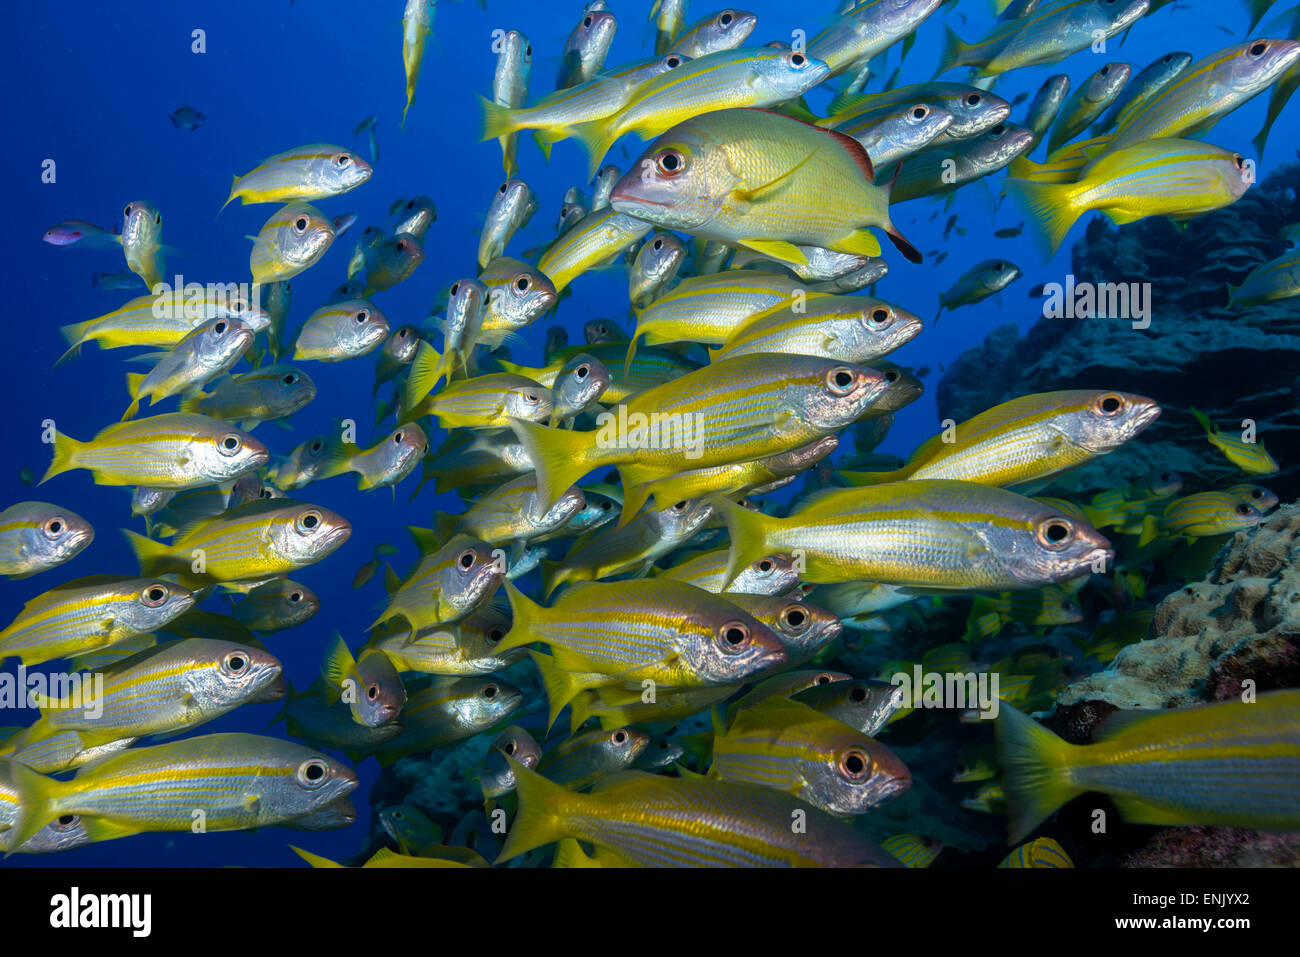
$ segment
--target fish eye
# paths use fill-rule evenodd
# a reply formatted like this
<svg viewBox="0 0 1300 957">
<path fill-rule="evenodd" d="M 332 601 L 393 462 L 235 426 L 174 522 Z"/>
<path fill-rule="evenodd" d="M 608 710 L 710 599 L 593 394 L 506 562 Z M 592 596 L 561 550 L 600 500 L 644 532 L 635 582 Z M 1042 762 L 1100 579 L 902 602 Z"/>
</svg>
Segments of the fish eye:
<svg viewBox="0 0 1300 957">
<path fill-rule="evenodd" d="M 128 204 L 124 209 L 124 215 L 129 217 L 132 211 L 132 204 Z"/>
<path fill-rule="evenodd" d="M 515 279 L 514 286 L 520 292 L 527 292 L 531 285 L 531 279 L 526 275 L 520 275 Z"/>
<path fill-rule="evenodd" d="M 1036 534 L 1040 543 L 1049 548 L 1058 548 L 1064 546 L 1072 539 L 1074 530 L 1072 524 L 1064 518 L 1054 517 L 1045 520 L 1039 524 Z"/>
<path fill-rule="evenodd" d="M 264 499 L 270 499 L 274 497 L 270 489 L 268 488 L 262 488 L 259 493 L 259 498 Z"/>
<path fill-rule="evenodd" d="M 159 607 L 165 602 L 168 596 L 168 588 L 164 585 L 160 583 L 154 583 L 146 588 L 142 595 L 142 602 L 148 607 Z"/>
<path fill-rule="evenodd" d="M 803 68 L 807 64 L 807 59 L 803 54 L 796 52 L 792 52 L 787 59 L 790 65 L 797 69 Z"/>
<path fill-rule="evenodd" d="M 1006 125 L 999 123 L 989 131 L 989 138 L 993 139 L 1000 138 L 1006 131 Z"/>
<path fill-rule="evenodd" d="M 357 312 L 354 318 L 358 324 L 365 323 L 369 317 L 368 311 L 363 309 Z"/>
<path fill-rule="evenodd" d="M 294 384 L 298 381 L 298 377 L 297 373 L 287 373 L 282 379 L 283 384 L 288 385 Z"/>
<path fill-rule="evenodd" d="M 583 364 L 575 369 L 575 377 L 580 380 L 584 379 L 588 376 L 590 371 L 589 366 Z"/>
<path fill-rule="evenodd" d="M 662 239 L 656 239 L 653 244 L 653 249 L 656 251 L 662 250 L 664 244 Z"/>
<path fill-rule="evenodd" d="M 449 290 L 449 294 L 453 297 L 457 296 L 460 285 L 458 281 L 451 286 Z"/>
<path fill-rule="evenodd" d="M 883 307 L 878 307 L 870 313 L 870 321 L 876 325 L 882 325 L 888 322 L 891 316 L 890 311 Z"/>
<path fill-rule="evenodd" d="M 1253 57 L 1257 58 L 1263 55 L 1268 49 L 1268 42 L 1265 40 L 1258 40 L 1249 47 L 1249 54 Z"/>
<path fill-rule="evenodd" d="M 500 641 L 504 636 L 504 631 L 499 627 L 495 627 L 486 634 L 489 641 L 494 644 Z"/>
<path fill-rule="evenodd" d="M 929 109 L 924 105 L 917 105 L 911 112 L 911 116 L 915 119 L 919 120 L 925 118 L 929 113 Z"/>
<path fill-rule="evenodd" d="M 813 682 L 814 685 L 823 685 L 831 683 L 833 679 L 829 674 L 821 673 L 816 676 Z"/>
<path fill-rule="evenodd" d="M 404 435 L 401 431 L 394 433 L 393 438 L 394 444 L 401 445 Z"/>
<path fill-rule="evenodd" d="M 405 240 L 398 242 L 395 246 L 396 251 L 403 252 L 406 247 Z"/>
<path fill-rule="evenodd" d="M 65 523 L 63 519 L 56 517 L 47 520 L 44 525 L 44 532 L 48 538 L 57 538 L 62 534 L 65 528 Z"/>
<path fill-rule="evenodd" d="M 718 21 L 722 26 L 730 25 L 734 18 L 731 11 L 725 11 L 719 16 Z"/>
<path fill-rule="evenodd" d="M 155 216 L 155 224 L 160 226 L 161 222 L 161 214 L 157 213 Z"/>
<path fill-rule="evenodd" d="M 797 632 L 802 630 L 809 624 L 811 619 L 804 608 L 796 605 L 787 606 L 781 613 L 781 620 L 787 629 Z"/>
<path fill-rule="evenodd" d="M 222 666 L 223 670 L 232 675 L 238 676 L 248 670 L 250 662 L 248 656 L 241 652 L 232 652 L 225 657 L 222 662 Z"/>
<path fill-rule="evenodd" d="M 371 701 L 377 700 L 380 690 L 378 684 L 371 684 L 367 689 L 367 698 Z"/>
<path fill-rule="evenodd" d="M 318 453 L 322 451 L 324 446 L 323 442 L 319 440 L 311 444 L 310 451 L 314 453 Z"/>
<path fill-rule="evenodd" d="M 611 743 L 617 746 L 621 746 L 627 742 L 628 738 L 627 732 L 623 729 L 618 729 L 611 734 L 610 739 Z"/>
<path fill-rule="evenodd" d="M 351 156 L 343 152 L 343 154 L 338 154 L 335 158 L 335 162 L 338 167 L 343 168 L 347 167 L 351 162 Z"/>
<path fill-rule="evenodd" d="M 727 644 L 734 648 L 742 646 L 748 643 L 750 638 L 750 628 L 742 621 L 732 621 L 721 626 L 718 633 L 720 638 Z"/>
<path fill-rule="evenodd" d="M 852 370 L 842 367 L 830 370 L 826 375 L 826 384 L 832 395 L 841 396 L 847 395 L 852 391 L 856 377 Z"/>
<path fill-rule="evenodd" d="M 1245 162 L 1244 157 L 1239 154 L 1234 154 L 1234 163 L 1238 169 L 1245 169 Z"/>
<path fill-rule="evenodd" d="M 1001 271 L 1005 268 L 1005 264 L 1001 262 L 995 262 L 992 267 L 994 271 Z"/>
<path fill-rule="evenodd" d="M 856 748 L 845 751 L 839 759 L 839 769 L 844 776 L 851 780 L 861 780 L 870 771 L 871 765 L 870 759 L 866 752 Z"/>
<path fill-rule="evenodd" d="M 589 15 L 584 18 L 582 26 L 590 28 L 594 19 Z"/>
<path fill-rule="evenodd" d="M 530 61 L 532 54 L 531 43 L 525 47 L 525 59 Z"/>
<path fill-rule="evenodd" d="M 487 684 L 482 690 L 483 697 L 490 700 L 496 697 L 499 692 L 499 688 L 494 684 Z"/>
<path fill-rule="evenodd" d="M 327 781 L 329 766 L 323 758 L 313 757 L 303 762 L 296 771 L 296 779 L 298 784 L 305 788 L 314 790 L 320 787 Z"/>
<path fill-rule="evenodd" d="M 899 378 L 899 373 L 893 369 L 885 371 L 884 376 L 886 382 L 891 383 L 896 382 Z"/>
<path fill-rule="evenodd" d="M 507 181 L 502 184 L 499 189 L 498 192 L 503 195 L 507 193 L 509 183 Z"/>
<path fill-rule="evenodd" d="M 1265 490 L 1259 487 L 1252 487 L 1249 494 L 1252 498 L 1261 499 L 1265 496 L 1263 494 Z"/>
<path fill-rule="evenodd" d="M 1241 503 L 1236 506 L 1236 512 L 1243 516 L 1248 516 L 1254 513 L 1253 507 L 1247 503 Z"/>
<path fill-rule="evenodd" d="M 297 525 L 300 531 L 312 532 L 322 525 L 322 516 L 320 512 L 315 510 L 309 510 L 301 514 L 297 521 Z"/>
<path fill-rule="evenodd" d="M 664 66 L 668 69 L 674 69 L 681 65 L 682 61 L 680 57 L 675 55 L 673 56 L 668 56 L 664 61 Z"/>
<path fill-rule="evenodd" d="M 218 449 L 221 454 L 229 456 L 237 452 L 242 446 L 242 439 L 237 433 L 229 433 L 222 437 L 218 444 Z"/>
<path fill-rule="evenodd" d="M 472 568 L 476 561 L 477 557 L 473 549 L 467 549 L 457 558 L 457 564 L 464 570 L 468 570 Z"/>
<path fill-rule="evenodd" d="M 672 507 L 673 510 L 679 512 L 685 511 L 688 505 L 688 500 L 682 500 L 675 503 Z"/>
<path fill-rule="evenodd" d="M 972 92 L 967 94 L 964 101 L 968 107 L 972 107 L 977 106 L 982 100 L 981 94 L 977 92 Z"/>
<path fill-rule="evenodd" d="M 1104 76 L 1108 74 L 1110 67 L 1109 63 L 1098 71 L 1099 75 Z"/>
<path fill-rule="evenodd" d="M 754 566 L 758 571 L 764 574 L 770 573 L 774 567 L 774 563 L 771 559 L 763 558 L 756 562 Z"/>
<path fill-rule="evenodd" d="M 220 321 L 214 325 L 213 330 L 216 335 L 222 335 L 226 329 L 226 324 L 224 321 Z"/>
<path fill-rule="evenodd" d="M 293 591 L 287 596 L 290 603 L 297 603 L 301 601 L 304 596 L 302 591 Z"/>
<path fill-rule="evenodd" d="M 1116 394 L 1111 393 L 1100 396 L 1094 403 L 1094 409 L 1098 412 L 1106 416 L 1113 416 L 1123 410 L 1125 403 L 1122 397 Z"/>
<path fill-rule="evenodd" d="M 681 172 L 685 166 L 685 159 L 679 151 L 672 149 L 665 149 L 658 154 L 655 161 L 657 169 L 662 176 L 670 178 Z"/>
<path fill-rule="evenodd" d="M 49 826 L 57 830 L 63 831 L 70 830 L 79 825 L 80 821 L 79 815 L 67 814 L 59 817 L 56 821 L 52 822 Z"/>
<path fill-rule="evenodd" d="M 520 394 L 527 404 L 535 404 L 539 402 L 540 398 L 537 394 L 526 392 Z"/>
<path fill-rule="evenodd" d="M 300 234 L 306 231 L 308 224 L 308 219 L 305 217 L 298 217 L 293 224 L 294 230 Z"/>
<path fill-rule="evenodd" d="M 860 684 L 856 684 L 849 690 L 848 699 L 854 703 L 863 703 L 867 698 L 867 692 L 865 687 Z"/>
</svg>

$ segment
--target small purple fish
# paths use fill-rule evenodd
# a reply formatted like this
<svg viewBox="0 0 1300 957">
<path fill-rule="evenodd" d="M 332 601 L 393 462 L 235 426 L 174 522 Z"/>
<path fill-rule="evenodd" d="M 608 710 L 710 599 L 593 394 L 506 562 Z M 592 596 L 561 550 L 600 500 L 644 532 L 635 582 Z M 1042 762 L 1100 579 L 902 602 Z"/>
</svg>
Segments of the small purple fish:
<svg viewBox="0 0 1300 957">
<path fill-rule="evenodd" d="M 63 221 L 46 230 L 42 237 L 43 241 L 56 246 L 70 246 L 76 244 L 82 244 L 84 248 L 111 248 L 120 243 L 117 235 L 90 223 L 82 221 Z"/>
<path fill-rule="evenodd" d="M 357 221 L 358 214 L 353 213 L 351 214 L 343 214 L 333 218 L 332 223 L 335 233 L 335 239 L 342 237 L 347 230 Z"/>
</svg>

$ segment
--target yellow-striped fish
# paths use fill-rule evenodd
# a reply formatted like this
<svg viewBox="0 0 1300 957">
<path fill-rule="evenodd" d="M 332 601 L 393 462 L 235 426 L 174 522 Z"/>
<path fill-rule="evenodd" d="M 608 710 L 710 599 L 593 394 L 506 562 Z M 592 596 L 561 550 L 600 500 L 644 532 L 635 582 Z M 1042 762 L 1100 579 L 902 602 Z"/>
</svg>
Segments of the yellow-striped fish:
<svg viewBox="0 0 1300 957">
<path fill-rule="evenodd" d="M 363 159 L 348 149 L 328 144 L 309 144 L 270 156 L 249 172 L 234 178 L 230 194 L 223 207 L 238 197 L 242 204 L 309 202 L 342 194 L 359 186 L 371 177 L 374 169 Z"/>
<path fill-rule="evenodd" d="M 304 271 L 320 259 L 333 241 L 335 234 L 331 220 L 314 207 L 304 202 L 291 202 L 280 209 L 267 220 L 255 238 L 250 257 L 250 269 L 255 283 L 266 284 L 289 279 Z"/>
<path fill-rule="evenodd" d="M 1225 457 L 1244 472 L 1255 475 L 1267 475 L 1276 474 L 1279 470 L 1279 466 L 1260 441 L 1247 441 L 1243 438 L 1224 433 L 1210 422 L 1208 416 L 1198 409 L 1192 408 L 1191 412 L 1206 433 L 1207 441 L 1222 452 Z"/>
<path fill-rule="evenodd" d="M 26 578 L 70 561 L 93 541 L 94 529 L 88 521 L 71 511 L 49 503 L 29 501 L 15 504 L 0 512 L 0 574 L 13 579 Z"/>
</svg>

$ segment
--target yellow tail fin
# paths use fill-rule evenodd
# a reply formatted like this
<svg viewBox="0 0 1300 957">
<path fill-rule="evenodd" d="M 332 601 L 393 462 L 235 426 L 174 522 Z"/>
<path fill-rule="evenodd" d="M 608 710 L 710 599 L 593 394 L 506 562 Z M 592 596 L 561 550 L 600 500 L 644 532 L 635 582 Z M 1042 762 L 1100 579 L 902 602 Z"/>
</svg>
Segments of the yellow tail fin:
<svg viewBox="0 0 1300 957">
<path fill-rule="evenodd" d="M 560 813 L 566 806 L 591 800 L 550 781 L 507 755 L 506 759 L 515 777 L 519 808 L 500 854 L 493 864 L 499 864 L 535 848 L 555 842 L 566 836 Z"/>
<path fill-rule="evenodd" d="M 1003 774 L 1003 784 L 1010 816 L 1009 839 L 1013 844 L 1021 841 L 1058 808 L 1084 791 L 1070 781 L 1070 752 L 1074 747 L 1009 704 L 1003 702 L 995 725 L 998 758 Z"/>
<path fill-rule="evenodd" d="M 42 484 L 58 474 L 81 467 L 76 460 L 78 452 L 89 443 L 83 443 L 55 431 L 53 438 L 53 459 L 46 472 L 38 484 Z"/>
<path fill-rule="evenodd" d="M 549 510 L 569 487 L 574 485 L 595 466 L 589 461 L 599 433 L 574 431 L 550 428 L 530 421 L 511 417 L 510 424 L 533 466 L 537 476 L 538 505 L 541 510 Z"/>
</svg>

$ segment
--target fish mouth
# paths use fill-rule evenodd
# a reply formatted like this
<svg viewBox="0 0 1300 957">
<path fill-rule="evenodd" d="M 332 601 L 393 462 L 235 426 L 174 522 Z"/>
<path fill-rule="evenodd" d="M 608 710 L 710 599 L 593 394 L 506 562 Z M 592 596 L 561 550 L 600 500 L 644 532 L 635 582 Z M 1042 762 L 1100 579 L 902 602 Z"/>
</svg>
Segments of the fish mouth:
<svg viewBox="0 0 1300 957">
<path fill-rule="evenodd" d="M 266 703 L 282 700 L 287 692 L 287 683 L 283 671 L 277 668 L 272 680 L 262 688 L 253 696 L 249 698 L 247 703 L 253 704 Z"/>
<path fill-rule="evenodd" d="M 350 523 L 340 519 L 339 523 L 328 529 L 318 538 L 318 555 L 322 552 L 331 551 L 343 544 L 350 536 L 352 529 Z"/>
<path fill-rule="evenodd" d="M 1144 429 L 1161 416 L 1163 409 L 1158 405 L 1153 402 L 1148 406 L 1143 408 L 1135 414 L 1133 420 L 1134 432 L 1140 431 Z"/>
</svg>

